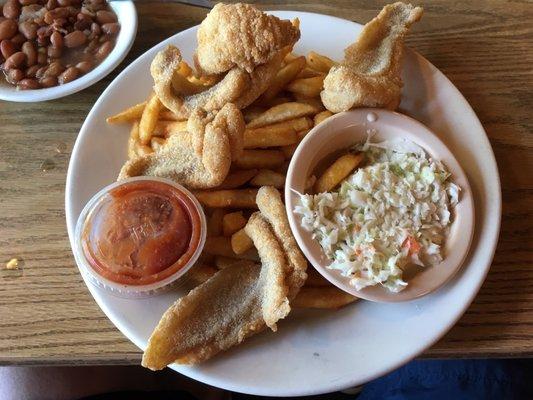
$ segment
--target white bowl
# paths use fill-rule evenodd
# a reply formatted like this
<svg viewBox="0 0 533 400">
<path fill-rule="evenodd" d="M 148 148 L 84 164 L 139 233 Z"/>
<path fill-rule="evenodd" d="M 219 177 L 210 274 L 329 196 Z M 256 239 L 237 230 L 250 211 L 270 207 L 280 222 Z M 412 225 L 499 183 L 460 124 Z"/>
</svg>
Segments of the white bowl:
<svg viewBox="0 0 533 400">
<path fill-rule="evenodd" d="M 311 131 L 300 144 L 291 161 L 287 174 L 285 194 L 287 212 L 291 228 L 300 247 L 317 271 L 333 284 L 352 295 L 372 301 L 385 302 L 397 302 L 415 299 L 436 290 L 450 280 L 460 268 L 468 253 L 474 230 L 474 210 L 472 192 L 466 176 L 458 162 L 450 151 L 439 138 L 421 123 L 407 116 L 386 110 L 376 109 L 358 109 L 338 114 L 326 120 Z M 380 285 L 372 286 L 357 291 L 349 282 L 350 278 L 342 276 L 339 271 L 327 268 L 331 263 L 311 233 L 301 227 L 301 216 L 294 213 L 294 207 L 300 203 L 299 193 L 304 193 L 306 179 L 311 175 L 319 162 L 335 152 L 365 141 L 369 131 L 375 131 L 372 141 L 381 141 L 389 139 L 404 138 L 416 143 L 424 149 L 430 157 L 442 161 L 452 175 L 452 180 L 460 187 L 459 202 L 453 211 L 453 221 L 443 250 L 445 258 L 440 264 L 423 268 L 413 276 L 407 278 L 408 286 L 400 292 L 394 293 Z"/>
<path fill-rule="evenodd" d="M 115 46 L 111 52 L 102 63 L 88 73 L 68 83 L 54 87 L 34 90 L 17 90 L 15 86 L 3 82 L 0 86 L 0 99 L 9 101 L 20 102 L 36 102 L 50 100 L 60 98 L 75 93 L 84 89 L 99 81 L 113 71 L 125 57 L 129 51 L 135 38 L 137 30 L 137 15 L 135 6 L 133 1 L 129 0 L 122 0 L 120 1 L 109 1 L 110 6 L 117 15 L 121 28 L 117 38 Z"/>
</svg>

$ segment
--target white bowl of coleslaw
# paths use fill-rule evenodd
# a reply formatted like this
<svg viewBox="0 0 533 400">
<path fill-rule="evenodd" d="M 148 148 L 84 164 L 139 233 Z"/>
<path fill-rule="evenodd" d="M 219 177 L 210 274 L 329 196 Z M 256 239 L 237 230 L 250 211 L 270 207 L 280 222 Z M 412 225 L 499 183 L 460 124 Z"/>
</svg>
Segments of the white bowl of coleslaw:
<svg viewBox="0 0 533 400">
<path fill-rule="evenodd" d="M 309 132 L 296 151 L 288 169 L 285 190 L 286 207 L 291 228 L 300 247 L 317 271 L 333 284 L 352 295 L 372 301 L 387 302 L 407 301 L 429 294 L 445 284 L 457 273 L 467 256 L 474 230 L 474 214 L 473 197 L 466 175 L 452 153 L 437 136 L 421 123 L 402 114 L 380 109 L 357 109 L 330 117 Z M 308 183 L 316 177 L 320 178 L 340 156 L 347 153 L 362 154 L 363 161 L 353 170 L 335 171 L 340 182 L 324 192 L 316 193 Z"/>
</svg>

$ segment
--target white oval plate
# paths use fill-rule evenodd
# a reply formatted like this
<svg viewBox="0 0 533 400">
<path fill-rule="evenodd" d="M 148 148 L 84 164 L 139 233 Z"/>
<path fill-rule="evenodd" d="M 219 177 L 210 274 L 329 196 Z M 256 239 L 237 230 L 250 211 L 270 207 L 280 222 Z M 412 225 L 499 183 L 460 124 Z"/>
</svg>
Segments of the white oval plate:
<svg viewBox="0 0 533 400">
<path fill-rule="evenodd" d="M 171 366 L 177 371 L 194 379 L 229 390 L 259 395 L 282 396 L 308 395 L 329 392 L 361 384 L 389 372 L 423 352 L 445 334 L 461 316 L 474 298 L 489 269 L 499 234 L 501 207 L 500 183 L 494 155 L 482 126 L 470 106 L 449 80 L 425 59 L 412 51 L 407 51 L 403 73 L 405 83 L 400 111 L 417 119 L 433 130 L 454 154 L 467 174 L 473 192 L 476 209 L 476 230 L 469 254 L 460 273 L 442 289 L 421 299 L 406 303 L 384 304 L 361 301 L 337 311 L 297 311 L 281 322 L 277 333 L 263 333 L 197 367 Z M 172 43 L 180 48 L 189 61 L 196 46 L 196 26 L 166 40 L 145 53 L 123 71 L 107 88 L 91 110 L 80 132 L 72 153 L 66 184 L 66 220 L 71 244 L 77 217 L 85 204 L 98 190 L 115 180 L 126 157 L 128 126 L 107 126 L 105 117 L 146 99 L 153 83 L 148 68 L 157 51 Z M 140 348 L 144 350 L 151 332 L 168 306 L 185 293 L 178 290 L 144 300 L 130 300 L 118 298 L 86 282 L 96 302 L 120 331 Z M 302 37 L 294 51 L 304 54 L 312 49 L 336 59 L 342 58 L 344 47 L 354 41 L 361 29 L 359 24 L 329 16 L 302 12 L 278 11 L 272 13 L 283 18 L 300 18 Z"/>
<path fill-rule="evenodd" d="M 91 71 L 77 79 L 69 83 L 49 88 L 34 90 L 17 90 L 15 86 L 10 85 L 4 82 L 0 82 L 0 100 L 19 102 L 37 102 L 50 100 L 64 97 L 82 90 L 94 84 L 106 76 L 116 68 L 125 57 L 129 51 L 135 39 L 137 28 L 137 15 L 135 6 L 132 0 L 110 1 L 108 0 L 111 8 L 117 14 L 118 20 L 121 25 L 121 29 L 117 38 L 115 46 L 112 51 L 104 61 Z"/>
</svg>

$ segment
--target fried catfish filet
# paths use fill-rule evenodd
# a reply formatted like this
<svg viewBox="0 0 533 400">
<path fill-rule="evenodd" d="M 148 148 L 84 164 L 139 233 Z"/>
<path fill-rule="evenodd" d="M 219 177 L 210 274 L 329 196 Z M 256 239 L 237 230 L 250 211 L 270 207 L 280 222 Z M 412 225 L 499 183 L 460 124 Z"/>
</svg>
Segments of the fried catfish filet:
<svg viewBox="0 0 533 400">
<path fill-rule="evenodd" d="M 204 74 L 219 74 L 230 70 L 235 67 L 250 73 L 259 65 L 267 63 L 282 49 L 288 46 L 293 46 L 300 37 L 299 29 L 287 20 L 281 20 L 274 16 L 266 14 L 251 5 L 239 3 L 234 5 L 219 3 L 212 10 L 203 21 L 200 26 L 197 34 L 198 46 L 195 59 L 197 68 Z"/>
<path fill-rule="evenodd" d="M 160 151 L 135 157 L 128 161 L 122 168 L 118 180 L 136 176 L 153 176 L 171 179 L 191 189 L 203 189 L 215 187 L 221 184 L 228 174 L 232 160 L 236 159 L 241 153 L 243 148 L 243 134 L 245 126 L 244 120 L 242 115 L 235 105 L 228 103 L 218 113 L 209 113 L 202 109 L 197 109 L 192 113 L 187 125 L 187 131 L 175 133 L 167 139 Z"/>
<path fill-rule="evenodd" d="M 328 110 L 336 113 L 359 107 L 380 107 L 394 110 L 399 106 L 401 98 L 401 89 L 403 85 L 401 78 L 401 67 L 403 56 L 403 45 L 410 26 L 421 18 L 423 12 L 422 8 L 398 2 L 384 7 L 377 17 L 365 25 L 356 42 L 345 49 L 345 56 L 341 65 L 332 67 L 324 81 L 324 89 L 321 93 L 322 102 Z"/>
<path fill-rule="evenodd" d="M 257 201 L 259 210 L 250 217 L 245 229 L 257 248 L 261 261 L 260 266 L 249 261 L 243 261 L 220 270 L 208 280 L 174 303 L 164 314 L 151 336 L 141 364 L 153 370 L 161 369 L 173 362 L 185 364 L 197 364 L 241 342 L 246 338 L 267 328 L 276 330 L 278 321 L 287 316 L 291 309 L 290 303 L 305 281 L 307 263 L 297 246 L 288 225 L 288 221 L 279 192 L 271 187 L 263 187 L 258 191 Z"/>
</svg>

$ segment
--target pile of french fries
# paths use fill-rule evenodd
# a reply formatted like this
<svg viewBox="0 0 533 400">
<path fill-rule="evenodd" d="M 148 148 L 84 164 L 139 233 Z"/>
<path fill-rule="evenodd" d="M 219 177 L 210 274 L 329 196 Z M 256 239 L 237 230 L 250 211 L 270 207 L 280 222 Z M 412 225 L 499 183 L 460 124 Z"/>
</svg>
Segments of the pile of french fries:
<svg viewBox="0 0 533 400">
<path fill-rule="evenodd" d="M 218 187 L 208 191 L 195 191 L 195 195 L 205 209 L 208 220 L 207 241 L 199 261 L 188 273 L 190 278 L 197 283 L 203 282 L 219 270 L 246 259 L 256 261 L 260 260 L 252 242 L 243 229 L 249 217 L 257 207 L 255 201 L 258 188 L 264 186 L 273 186 L 281 190 L 284 186 L 288 164 L 299 143 L 311 129 L 332 115 L 323 105 L 320 99 L 324 78 L 335 62 L 327 57 L 311 51 L 306 57 L 288 53 L 280 69 L 267 90 L 251 105 L 242 111 L 247 124 L 244 136 L 244 151 L 241 157 L 232 163 L 232 169 L 223 183 Z M 130 158 L 159 151 L 169 137 L 187 129 L 187 121 L 178 118 L 162 104 L 153 92 L 147 100 L 106 119 L 109 124 L 132 123 L 128 145 L 128 154 Z M 292 305 L 307 308 L 337 308 L 354 301 L 353 297 L 339 290 L 322 277 L 312 268 L 308 268 L 309 278 Z M 318 192 L 332 189 L 354 169 L 361 160 L 360 155 L 346 154 L 333 163 L 318 179 L 310 177 L 306 186 Z M 187 62 L 183 62 L 174 78 L 181 89 L 186 88 L 191 93 L 201 92 L 215 83 L 212 77 L 197 77 Z"/>
</svg>

